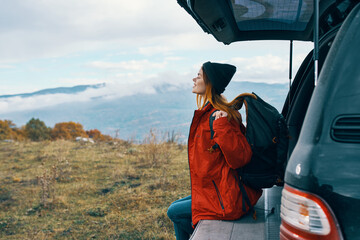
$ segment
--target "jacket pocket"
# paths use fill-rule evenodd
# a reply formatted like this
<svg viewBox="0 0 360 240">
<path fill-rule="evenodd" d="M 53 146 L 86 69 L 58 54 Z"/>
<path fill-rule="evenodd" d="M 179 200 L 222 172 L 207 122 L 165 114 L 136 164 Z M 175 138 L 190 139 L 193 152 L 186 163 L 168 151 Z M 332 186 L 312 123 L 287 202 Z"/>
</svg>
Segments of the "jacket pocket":
<svg viewBox="0 0 360 240">
<path fill-rule="evenodd" d="M 214 180 L 212 180 L 212 182 L 215 188 L 219 202 L 223 213 L 223 217 L 225 214 L 225 210 L 222 198 L 219 190 Z"/>
</svg>

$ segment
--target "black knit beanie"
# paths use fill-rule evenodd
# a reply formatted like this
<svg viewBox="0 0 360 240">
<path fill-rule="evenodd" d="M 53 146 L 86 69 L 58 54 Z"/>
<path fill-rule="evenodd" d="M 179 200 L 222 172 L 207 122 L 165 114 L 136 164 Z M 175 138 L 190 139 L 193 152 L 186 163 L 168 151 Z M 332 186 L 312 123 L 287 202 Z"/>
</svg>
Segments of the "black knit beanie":
<svg viewBox="0 0 360 240">
<path fill-rule="evenodd" d="M 213 63 L 209 61 L 203 64 L 203 70 L 208 78 L 215 89 L 217 94 L 220 94 L 224 92 L 225 88 L 229 83 L 236 71 L 236 67 L 232 65 L 229 64 Z"/>
</svg>

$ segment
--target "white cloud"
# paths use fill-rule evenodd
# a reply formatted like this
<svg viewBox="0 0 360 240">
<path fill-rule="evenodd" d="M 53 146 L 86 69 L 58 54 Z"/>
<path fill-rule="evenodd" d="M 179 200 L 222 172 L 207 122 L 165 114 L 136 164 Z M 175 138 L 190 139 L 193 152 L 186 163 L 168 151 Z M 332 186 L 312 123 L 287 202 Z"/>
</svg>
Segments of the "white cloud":
<svg viewBox="0 0 360 240">
<path fill-rule="evenodd" d="M 163 46 L 151 46 L 147 47 L 140 47 L 138 51 L 139 51 L 139 53 L 146 56 L 150 56 L 158 54 L 163 54 L 165 55 L 170 54 L 171 50 L 169 47 Z"/>
<path fill-rule="evenodd" d="M 204 50 L 211 51 L 211 49 L 225 47 L 222 43 L 217 42 L 213 36 L 209 34 L 205 34 L 199 27 L 192 30 L 191 25 L 187 25 L 189 26 L 189 30 L 185 31 L 178 31 L 178 33 L 173 35 L 162 36 L 158 38 L 154 38 L 154 41 L 160 42 L 158 41 L 162 40 L 163 44 L 167 46 L 171 49 L 181 49 L 182 51 L 187 50 Z"/>
<path fill-rule="evenodd" d="M 131 60 L 129 61 L 113 62 L 95 61 L 88 64 L 88 66 L 96 68 L 105 69 L 129 70 L 134 71 L 142 71 L 150 69 L 161 69 L 165 68 L 166 64 L 166 62 L 160 63 L 156 62 L 152 62 L 148 60 Z"/>
<path fill-rule="evenodd" d="M 11 69 L 15 68 L 15 66 L 7 64 L 0 64 L 0 69 Z"/>
<path fill-rule="evenodd" d="M 0 30 L 2 34 L 2 43 L 0 47 L 0 58 L 2 62 L 6 62 L 41 57 L 57 57 L 77 52 L 123 46 L 126 50 L 131 46 L 137 48 L 145 43 L 149 47 L 139 50 L 147 54 L 154 50 L 151 45 L 160 37 L 164 37 L 175 40 L 180 33 L 187 33 L 198 29 L 194 21 L 175 1 L 163 0 L 152 1 L 142 0 L 130 2 L 126 0 L 105 0 L 101 1 L 93 0 L 65 0 L 61 1 L 53 0 L 44 1 L 26 0 L 13 0 L 2 3 L 0 14 L 5 21 L 0 22 Z M 166 51 L 165 47 L 162 51 Z"/>
<path fill-rule="evenodd" d="M 89 101 L 93 98 L 99 97 L 105 99 L 109 99 L 121 97 L 130 95 L 138 93 L 153 93 L 155 90 L 152 88 L 143 88 L 135 84 L 129 85 L 131 84 L 123 85 L 110 84 L 105 87 L 98 89 L 89 89 L 83 92 L 75 94 L 57 94 L 37 95 L 30 97 L 19 97 L 19 96 L 0 99 L 0 114 L 12 112 L 41 109 L 46 107 L 50 107 L 65 103 L 84 102 Z"/>
<path fill-rule="evenodd" d="M 177 61 L 184 60 L 184 58 L 182 57 L 172 56 L 168 56 L 170 57 L 165 57 L 165 61 Z"/>
<path fill-rule="evenodd" d="M 73 101 L 73 96 L 72 96 L 65 94 L 52 94 L 50 95 L 44 95 L 25 98 L 19 97 L 19 96 L 7 98 L 5 99 L 0 99 L 0 105 L 3 107 L 0 109 L 0 113 L 4 113 L 28 110 L 31 109 L 40 109 L 46 107 L 55 105 L 60 102 L 60 103 L 64 103 Z M 81 101 L 80 97 L 76 100 Z"/>
<path fill-rule="evenodd" d="M 108 79 L 90 78 L 59 78 L 58 77 L 57 82 L 61 82 L 61 86 L 64 87 L 70 87 L 78 85 L 92 85 L 111 82 L 112 81 Z"/>
<path fill-rule="evenodd" d="M 235 75 L 234 79 L 238 81 L 263 82 L 270 83 L 285 83 L 289 81 L 288 77 L 289 69 L 289 60 L 279 56 L 270 55 L 258 56 L 247 58 L 231 58 L 230 63 L 237 66 L 237 71 Z M 295 56 L 293 63 L 293 71 L 295 74 L 303 60 L 302 56 Z"/>
<path fill-rule="evenodd" d="M 128 81 L 120 83 L 115 81 L 108 81 L 105 86 L 100 88 L 89 88 L 82 92 L 74 94 L 57 94 L 37 95 L 29 97 L 22 97 L 18 96 L 5 98 L 0 98 L 0 114 L 4 114 L 14 112 L 41 109 L 47 107 L 53 107 L 57 105 L 66 103 L 83 102 L 91 101 L 94 98 L 108 100 L 138 94 L 152 94 L 156 93 L 156 88 L 162 86 L 162 84 L 166 84 L 167 90 L 170 91 L 180 88 L 186 88 L 191 86 L 191 78 L 187 75 L 182 75 L 175 72 L 162 72 L 162 73 L 145 78 L 141 81 Z M 81 81 L 86 81 L 83 79 L 77 79 Z"/>
</svg>

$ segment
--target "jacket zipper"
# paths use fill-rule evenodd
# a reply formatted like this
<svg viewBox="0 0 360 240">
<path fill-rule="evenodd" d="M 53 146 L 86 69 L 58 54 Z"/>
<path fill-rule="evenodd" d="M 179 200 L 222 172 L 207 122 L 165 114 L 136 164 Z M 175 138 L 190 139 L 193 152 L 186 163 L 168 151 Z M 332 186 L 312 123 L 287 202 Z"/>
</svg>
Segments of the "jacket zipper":
<svg viewBox="0 0 360 240">
<path fill-rule="evenodd" d="M 191 130 L 194 120 L 195 114 L 194 115 L 191 122 L 189 132 L 188 141 L 188 145 L 187 152 L 188 150 L 188 155 L 189 171 L 191 168 L 190 164 L 189 149 L 189 142 L 190 138 Z M 191 171 L 189 172 L 190 178 L 190 192 L 192 201 L 190 202 L 193 203 L 192 185 L 191 172 Z M 191 225 L 194 229 L 195 227 L 193 223 L 191 218 Z M 192 204 L 191 205 L 191 212 L 192 210 Z"/>
<path fill-rule="evenodd" d="M 225 211 L 221 195 L 219 190 L 214 180 L 212 180 L 212 182 L 215 188 L 218 198 L 219 202 L 220 202 L 220 206 L 221 206 L 223 212 L 223 216 L 225 215 Z"/>
</svg>

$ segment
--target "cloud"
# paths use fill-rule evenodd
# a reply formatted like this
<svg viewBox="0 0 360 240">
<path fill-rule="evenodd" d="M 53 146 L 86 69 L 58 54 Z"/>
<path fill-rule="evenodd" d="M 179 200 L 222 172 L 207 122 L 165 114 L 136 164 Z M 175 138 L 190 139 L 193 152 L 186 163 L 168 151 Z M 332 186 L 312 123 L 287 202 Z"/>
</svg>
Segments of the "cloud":
<svg viewBox="0 0 360 240">
<path fill-rule="evenodd" d="M 101 100 L 109 100 L 139 94 L 155 94 L 158 88 L 165 86 L 166 91 L 172 91 L 181 88 L 190 88 L 192 83 L 188 75 L 179 74 L 175 72 L 162 72 L 156 75 L 151 76 L 141 81 L 136 81 L 121 83 L 114 81 L 106 83 L 105 86 L 98 88 L 89 88 L 82 92 L 74 94 L 56 94 L 36 95 L 28 97 L 23 97 L 17 96 L 5 98 L 0 98 L 0 114 L 6 114 L 6 113 L 23 111 L 40 109 L 48 107 L 52 107 L 61 104 L 80 102 L 89 102 L 94 99 Z M 80 79 L 80 81 L 85 81 L 84 79 Z"/>
<path fill-rule="evenodd" d="M 237 71 L 234 77 L 234 80 L 241 81 L 259 82 L 274 83 L 285 83 L 289 81 L 288 77 L 289 69 L 289 60 L 283 57 L 271 55 L 262 56 L 256 56 L 248 58 L 233 58 L 229 61 L 233 64 L 237 66 Z M 293 72 L 296 72 L 300 65 L 303 60 L 303 55 L 299 56 L 295 56 L 293 63 Z"/>
<path fill-rule="evenodd" d="M 110 99 L 122 97 L 138 93 L 153 93 L 155 92 L 154 88 L 143 88 L 135 84 L 129 85 L 110 84 L 105 87 L 97 89 L 87 89 L 86 91 L 75 94 L 55 94 L 37 95 L 29 97 L 22 97 L 18 96 L 0 99 L 0 114 L 5 114 L 10 112 L 14 112 L 32 110 L 40 109 L 48 107 L 53 107 L 60 104 L 82 102 L 86 102 L 90 101 L 94 98 Z"/>
<path fill-rule="evenodd" d="M 12 69 L 16 67 L 11 65 L 5 64 L 0 64 L 0 69 Z"/>
<path fill-rule="evenodd" d="M 150 69 L 161 69 L 165 68 L 166 64 L 166 62 L 160 63 L 156 62 L 152 62 L 148 60 L 131 60 L 129 61 L 113 62 L 95 61 L 88 64 L 87 65 L 91 67 L 103 69 L 110 69 L 123 70 L 140 71 L 144 71 Z"/>
<path fill-rule="evenodd" d="M 171 49 L 169 47 L 163 46 L 151 46 L 147 47 L 140 47 L 138 51 L 139 51 L 139 53 L 146 56 L 150 56 L 158 54 L 162 54 L 167 55 L 171 53 Z"/>
<path fill-rule="evenodd" d="M 182 57 L 172 56 L 168 56 L 170 57 L 165 57 L 165 61 L 177 61 L 184 60 L 184 58 Z"/>
<path fill-rule="evenodd" d="M 70 87 L 78 85 L 95 85 L 97 84 L 108 83 L 112 81 L 107 79 L 93 78 L 58 78 L 57 81 L 62 83 L 62 87 Z"/>
<path fill-rule="evenodd" d="M 161 0 L 154 1 L 140 0 L 131 2 L 124 0 L 105 0 L 101 1 L 93 0 L 84 1 L 80 0 L 65 0 L 61 1 L 53 0 L 44 1 L 26 0 L 13 0 L 4 2 L 0 10 L 0 14 L 5 21 L 1 21 L 0 28 L 2 35 L 2 43 L 0 47 L 0 58 L 2 62 L 16 61 L 40 57 L 56 57 L 63 56 L 77 52 L 123 46 L 124 49 L 132 46 L 137 48 L 147 42 L 148 47 L 138 49 L 144 54 L 153 54 L 153 51 L 167 51 L 167 48 L 151 47 L 159 38 L 166 38 L 172 43 L 182 34 L 196 31 L 201 33 L 195 23 L 175 1 Z"/>
</svg>

